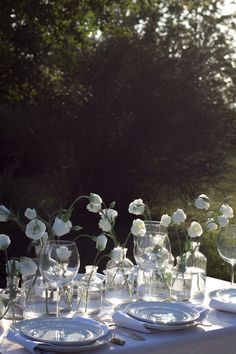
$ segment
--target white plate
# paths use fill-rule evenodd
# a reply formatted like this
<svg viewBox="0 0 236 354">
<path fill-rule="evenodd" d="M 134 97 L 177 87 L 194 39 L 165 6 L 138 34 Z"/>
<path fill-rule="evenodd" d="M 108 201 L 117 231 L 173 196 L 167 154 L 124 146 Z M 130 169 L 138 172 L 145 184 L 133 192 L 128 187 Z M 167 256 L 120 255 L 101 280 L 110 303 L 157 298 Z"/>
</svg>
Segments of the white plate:
<svg viewBox="0 0 236 354">
<path fill-rule="evenodd" d="M 150 323 L 155 324 L 164 325 L 184 325 L 192 323 L 200 318 L 200 313 L 196 310 L 189 307 L 184 304 L 180 303 L 153 302 L 142 301 L 138 301 L 138 302 L 127 305 L 126 310 L 129 315 L 139 320 Z"/>
<path fill-rule="evenodd" d="M 110 332 L 108 334 L 92 343 L 88 345 L 72 346 L 64 346 L 45 344 L 40 344 L 36 347 L 40 350 L 43 350 L 52 352 L 65 353 L 65 352 L 70 353 L 75 353 L 88 350 L 97 348 L 104 345 L 109 342 L 111 341 L 112 337 L 113 334 Z"/>
<path fill-rule="evenodd" d="M 16 326 L 24 335 L 33 340 L 55 345 L 65 346 L 66 345 L 76 346 L 85 345 L 89 344 L 107 335 L 110 331 L 108 326 L 104 325 L 92 320 L 80 317 L 74 318 L 60 318 L 43 317 L 39 318 L 35 318 L 30 320 L 26 320 L 18 322 Z"/>
<path fill-rule="evenodd" d="M 227 289 L 222 289 L 217 291 L 214 297 L 219 300 L 221 300 L 227 303 L 236 303 L 236 288 L 229 288 Z"/>
</svg>

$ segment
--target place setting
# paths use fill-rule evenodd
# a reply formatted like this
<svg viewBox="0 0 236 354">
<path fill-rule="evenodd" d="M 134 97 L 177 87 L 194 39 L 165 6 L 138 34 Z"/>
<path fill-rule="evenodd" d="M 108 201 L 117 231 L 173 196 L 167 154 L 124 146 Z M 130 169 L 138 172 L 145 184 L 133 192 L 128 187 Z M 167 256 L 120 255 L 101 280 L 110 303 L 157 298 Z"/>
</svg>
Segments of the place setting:
<svg viewBox="0 0 236 354">
<path fill-rule="evenodd" d="M 126 327 L 138 331 L 146 333 L 150 333 L 154 331 L 171 331 L 182 330 L 194 327 L 201 324 L 207 317 L 208 310 L 204 308 L 194 308 L 186 304 L 178 302 L 143 301 L 139 301 L 135 302 L 131 302 L 126 304 L 118 305 L 115 309 L 113 315 L 113 320 L 117 326 Z"/>
<path fill-rule="evenodd" d="M 22 320 L 11 326 L 6 338 L 9 340 L 24 346 L 30 352 L 34 353 L 38 350 L 63 353 L 64 352 L 68 352 L 72 353 L 90 350 L 104 345 L 112 340 L 113 334 L 107 325 L 100 323 L 88 318 L 79 317 L 73 318 L 60 318 L 42 317 L 26 320 Z"/>
</svg>

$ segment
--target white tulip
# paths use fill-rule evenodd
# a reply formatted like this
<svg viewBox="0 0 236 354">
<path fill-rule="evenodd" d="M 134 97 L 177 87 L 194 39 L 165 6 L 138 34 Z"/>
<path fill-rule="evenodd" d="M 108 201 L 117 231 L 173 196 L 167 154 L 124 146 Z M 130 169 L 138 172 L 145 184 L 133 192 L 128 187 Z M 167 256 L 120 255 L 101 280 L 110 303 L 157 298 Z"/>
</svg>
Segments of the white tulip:
<svg viewBox="0 0 236 354">
<path fill-rule="evenodd" d="M 101 210 L 102 209 L 102 205 L 100 204 L 89 203 L 86 208 L 87 208 L 88 211 L 95 213 L 99 213 Z"/>
<path fill-rule="evenodd" d="M 188 235 L 193 238 L 198 237 L 200 237 L 202 235 L 203 231 L 202 227 L 198 222 L 194 221 L 193 221 L 188 229 Z"/>
<path fill-rule="evenodd" d="M 57 236 L 60 237 L 70 232 L 71 228 L 72 228 L 72 224 L 70 220 L 69 220 L 65 222 L 61 219 L 57 217 L 56 217 L 53 224 L 52 229 L 53 233 Z"/>
<path fill-rule="evenodd" d="M 118 263 L 119 263 L 123 260 L 125 253 L 124 254 L 125 249 L 121 247 L 116 247 L 111 251 L 110 255 L 112 259 L 113 260 Z"/>
<path fill-rule="evenodd" d="M 112 226 L 110 222 L 108 222 L 110 221 L 104 218 L 101 218 L 99 222 L 99 227 L 105 232 L 110 232 L 112 230 Z"/>
<path fill-rule="evenodd" d="M 103 201 L 102 200 L 102 199 L 99 195 L 94 193 L 90 193 L 89 200 L 91 204 L 99 204 L 101 205 Z"/>
<path fill-rule="evenodd" d="M 209 231 L 213 231 L 217 230 L 218 227 L 213 218 L 208 218 L 206 224 L 206 229 Z"/>
<path fill-rule="evenodd" d="M 46 230 L 46 226 L 44 223 L 37 219 L 33 219 L 35 220 L 31 220 L 26 226 L 26 230 L 25 232 L 27 236 L 28 237 L 36 241 L 42 238 Z"/>
<path fill-rule="evenodd" d="M 110 223 L 113 223 L 115 220 L 118 214 L 116 210 L 112 209 L 103 209 L 101 213 L 100 214 L 102 219 L 108 219 Z"/>
<path fill-rule="evenodd" d="M 179 224 L 185 222 L 187 216 L 186 215 L 182 209 L 178 209 L 173 213 L 172 217 L 172 221 L 177 224 Z"/>
<path fill-rule="evenodd" d="M 146 227 L 144 221 L 140 219 L 136 219 L 135 221 L 134 219 L 131 229 L 131 233 L 135 236 L 141 236 L 141 237 L 145 235 L 146 231 Z"/>
<path fill-rule="evenodd" d="M 96 244 L 96 248 L 98 251 L 102 251 L 106 248 L 107 242 L 107 237 L 103 234 L 102 234 L 98 236 L 97 239 Z"/>
<path fill-rule="evenodd" d="M 0 222 L 7 222 L 9 220 L 10 216 L 10 210 L 3 205 L 0 205 Z"/>
<path fill-rule="evenodd" d="M 36 273 L 37 269 L 38 268 L 36 264 L 31 258 L 27 257 L 21 257 L 20 260 L 19 267 L 20 273 L 21 273 L 23 278 L 27 278 L 25 277 L 33 275 Z"/>
<path fill-rule="evenodd" d="M 0 251 L 5 251 L 9 246 L 11 242 L 10 238 L 8 238 L 10 237 L 4 234 L 0 234 Z"/>
<path fill-rule="evenodd" d="M 142 199 L 136 199 L 131 203 L 130 204 L 128 209 L 129 213 L 136 215 L 142 215 L 144 213 L 145 209 L 145 204 L 144 204 Z"/>
<path fill-rule="evenodd" d="M 210 206 L 209 198 L 204 194 L 199 195 L 196 199 L 195 198 L 194 204 L 196 208 L 204 210 L 208 210 Z"/>
<path fill-rule="evenodd" d="M 170 224 L 171 222 L 171 217 L 167 214 L 163 214 L 161 218 L 160 223 L 161 225 L 167 228 Z"/>
<path fill-rule="evenodd" d="M 223 216 L 224 216 L 229 219 L 234 217 L 233 211 L 232 207 L 231 207 L 227 204 L 222 204 L 222 205 L 219 210 Z"/>
<path fill-rule="evenodd" d="M 37 215 L 36 211 L 33 207 L 33 209 L 29 208 L 27 208 L 24 214 L 25 216 L 26 217 L 30 220 L 36 219 Z"/>
<path fill-rule="evenodd" d="M 221 227 L 226 227 L 229 223 L 229 221 L 227 217 L 223 215 L 221 215 L 217 217 L 218 222 Z"/>
<path fill-rule="evenodd" d="M 65 263 L 71 255 L 72 251 L 70 251 L 69 252 L 68 247 L 64 246 L 60 246 L 57 250 L 57 257 L 58 257 L 60 262 Z"/>
</svg>

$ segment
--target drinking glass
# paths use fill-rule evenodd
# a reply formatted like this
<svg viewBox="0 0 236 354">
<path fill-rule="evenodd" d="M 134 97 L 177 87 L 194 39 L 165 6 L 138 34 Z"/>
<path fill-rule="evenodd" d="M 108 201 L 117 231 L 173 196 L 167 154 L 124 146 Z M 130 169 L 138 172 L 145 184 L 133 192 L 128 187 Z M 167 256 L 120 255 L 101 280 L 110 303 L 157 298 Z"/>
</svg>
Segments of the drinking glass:
<svg viewBox="0 0 236 354">
<path fill-rule="evenodd" d="M 77 273 L 80 265 L 79 253 L 76 245 L 73 241 L 55 240 L 54 241 L 50 241 L 45 244 L 40 254 L 39 263 L 39 268 L 42 275 L 44 279 L 48 284 L 57 289 L 57 296 L 56 317 L 59 317 L 60 313 L 59 309 L 60 297 L 60 291 L 64 286 L 68 284 L 73 280 Z"/>
<path fill-rule="evenodd" d="M 223 260 L 231 265 L 231 286 L 235 285 L 234 284 L 234 266 L 236 263 L 236 224 L 231 224 L 226 227 L 221 229 L 217 238 L 217 247 L 219 254 L 223 259 Z"/>
</svg>

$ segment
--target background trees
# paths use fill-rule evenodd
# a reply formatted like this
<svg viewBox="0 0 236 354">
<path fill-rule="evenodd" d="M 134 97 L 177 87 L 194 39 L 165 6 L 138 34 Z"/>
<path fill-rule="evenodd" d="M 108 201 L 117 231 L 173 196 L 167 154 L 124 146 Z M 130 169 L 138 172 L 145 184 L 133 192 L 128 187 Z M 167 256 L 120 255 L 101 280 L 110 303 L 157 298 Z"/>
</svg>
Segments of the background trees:
<svg viewBox="0 0 236 354">
<path fill-rule="evenodd" d="M 97 0 L 31 0 L 13 1 L 3 0 L 0 5 L 0 46 L 1 54 L 0 77 L 0 107 L 1 151 L 0 192 L 1 202 L 22 209 L 32 206 L 50 209 L 58 205 L 65 206 L 79 193 L 97 192 L 109 201 L 116 199 L 121 210 L 125 210 L 131 199 L 138 196 L 148 201 L 155 209 L 157 218 L 176 196 L 184 198 L 195 195 L 208 185 L 212 185 L 226 168 L 226 156 L 234 147 L 235 137 L 235 60 L 231 39 L 226 30 L 235 26 L 234 19 L 220 14 L 221 0 L 198 1 L 153 0 L 119 1 Z"/>
</svg>

